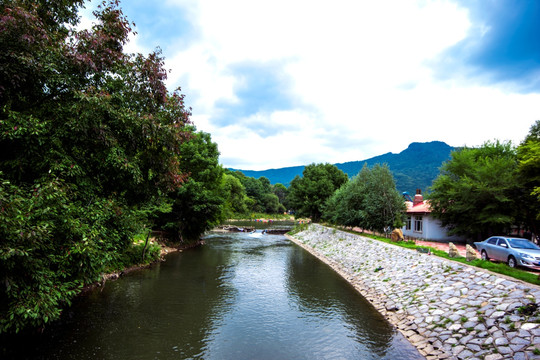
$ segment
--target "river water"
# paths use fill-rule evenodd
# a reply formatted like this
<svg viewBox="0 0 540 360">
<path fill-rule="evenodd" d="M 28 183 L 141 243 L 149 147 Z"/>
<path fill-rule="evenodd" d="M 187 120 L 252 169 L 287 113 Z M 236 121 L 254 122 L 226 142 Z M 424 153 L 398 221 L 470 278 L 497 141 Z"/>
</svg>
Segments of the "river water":
<svg viewBox="0 0 540 360">
<path fill-rule="evenodd" d="M 254 233 L 212 233 L 205 238 L 205 246 L 166 256 L 166 261 L 144 270 L 136 271 L 78 298 L 70 309 L 66 310 L 61 321 L 51 326 L 40 337 L 11 342 L 6 346 L 4 355 L 18 359 L 287 359 L 422 359 L 417 350 L 392 328 L 380 314 L 343 279 L 326 265 L 282 236 L 266 235 L 258 230 Z"/>
</svg>

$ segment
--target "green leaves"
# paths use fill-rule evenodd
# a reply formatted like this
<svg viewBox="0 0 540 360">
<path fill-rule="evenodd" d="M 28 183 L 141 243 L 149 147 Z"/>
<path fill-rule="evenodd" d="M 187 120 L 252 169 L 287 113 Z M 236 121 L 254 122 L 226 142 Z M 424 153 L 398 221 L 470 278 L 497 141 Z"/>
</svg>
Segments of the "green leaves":
<svg viewBox="0 0 540 360">
<path fill-rule="evenodd" d="M 377 165 L 370 169 L 365 165 L 357 175 L 333 194 L 326 203 L 323 218 L 335 224 L 347 226 L 356 226 L 366 229 L 382 232 L 384 228 L 400 226 L 405 209 L 403 201 L 395 186 L 395 182 L 389 169 L 386 165 Z"/>
<path fill-rule="evenodd" d="M 508 143 L 497 142 L 486 142 L 482 147 L 474 148 L 466 148 L 452 153 L 452 158 L 442 166 L 440 176 L 435 180 L 428 196 L 433 215 L 441 220 L 442 224 L 450 229 L 449 233 L 467 236 L 473 239 L 482 239 L 488 236 L 502 233 L 512 225 L 517 225 L 519 205 L 516 201 L 516 191 L 519 186 L 517 179 L 517 161 L 515 149 Z"/>
<path fill-rule="evenodd" d="M 168 198 L 172 204 L 169 212 L 161 214 L 157 220 L 164 229 L 172 232 L 174 240 L 185 243 L 192 243 L 198 241 L 201 235 L 222 220 L 225 199 L 222 189 L 222 182 L 223 170 L 219 162 L 219 153 L 216 144 L 212 142 L 209 134 L 202 132 L 194 132 L 189 141 L 181 145 L 182 158 L 181 169 L 186 172 L 190 171 L 190 176 L 184 184 L 175 191 L 168 194 Z"/>
<path fill-rule="evenodd" d="M 312 164 L 305 167 L 302 178 L 298 176 L 292 179 L 287 200 L 292 208 L 296 211 L 296 216 L 301 217 L 305 216 L 310 218 L 315 222 L 320 220 L 323 211 L 323 207 L 327 199 L 348 180 L 347 175 L 340 170 L 335 165 L 327 164 Z"/>
<path fill-rule="evenodd" d="M 529 134 L 517 149 L 518 165 L 518 172 L 520 180 L 522 183 L 522 189 L 524 193 L 521 194 L 522 202 L 523 215 L 534 233 L 538 234 L 540 230 L 540 139 L 540 120 L 537 120 L 535 124 L 531 127 Z"/>
<path fill-rule="evenodd" d="M 115 1 L 104 3 L 95 13 L 96 21 L 91 30 L 79 31 L 67 24 L 76 25 L 78 0 L 46 1 L 11 0 L 0 3 L 0 195 L 0 325 L 0 331 L 18 331 L 26 327 L 43 327 L 47 322 L 57 319 L 63 306 L 78 292 L 81 285 L 96 280 L 104 270 L 141 256 L 125 255 L 133 251 L 132 238 L 147 222 L 140 209 L 162 197 L 168 191 L 179 191 L 191 169 L 182 166 L 180 146 L 188 139 L 190 110 L 184 107 L 183 96 L 177 91 L 170 93 L 166 90 L 164 63 L 159 50 L 147 56 L 123 54 L 123 47 L 132 28 Z M 201 198 L 200 209 L 207 203 Z"/>
</svg>

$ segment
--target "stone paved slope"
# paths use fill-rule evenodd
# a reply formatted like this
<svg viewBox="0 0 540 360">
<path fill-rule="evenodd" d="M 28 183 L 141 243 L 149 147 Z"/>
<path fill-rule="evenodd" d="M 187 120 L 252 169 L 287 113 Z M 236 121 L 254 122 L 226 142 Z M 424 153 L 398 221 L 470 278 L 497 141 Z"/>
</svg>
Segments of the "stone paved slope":
<svg viewBox="0 0 540 360">
<path fill-rule="evenodd" d="M 428 359 L 540 359 L 540 319 L 537 311 L 532 315 L 523 314 L 522 307 L 540 301 L 540 287 L 514 280 L 455 262 L 352 234 L 313 224 L 307 230 L 296 234 L 291 239 L 326 262 L 342 275 L 388 319 Z"/>
</svg>

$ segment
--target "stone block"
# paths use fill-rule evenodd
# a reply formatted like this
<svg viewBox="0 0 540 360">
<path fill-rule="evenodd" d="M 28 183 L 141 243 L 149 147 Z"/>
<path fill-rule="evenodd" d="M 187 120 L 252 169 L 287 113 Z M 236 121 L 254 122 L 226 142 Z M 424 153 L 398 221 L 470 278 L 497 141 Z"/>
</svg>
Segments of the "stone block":
<svg viewBox="0 0 540 360">
<path fill-rule="evenodd" d="M 530 340 L 519 337 L 516 337 L 511 340 L 511 342 L 512 344 L 527 345 L 530 343 Z"/>
<path fill-rule="evenodd" d="M 530 330 L 535 328 L 539 326 L 539 324 L 537 323 L 525 323 L 521 325 L 521 329 L 526 330 Z"/>
<path fill-rule="evenodd" d="M 391 234 L 391 240 L 395 242 L 402 241 L 404 240 L 404 237 L 401 229 L 394 229 Z"/>
<path fill-rule="evenodd" d="M 457 257 L 459 256 L 459 252 L 456 246 L 451 242 L 449 244 L 449 257 Z"/>
<path fill-rule="evenodd" d="M 469 359 L 473 356 L 473 352 L 472 352 L 469 350 L 466 349 L 462 351 L 457 355 L 458 359 Z"/>
<path fill-rule="evenodd" d="M 466 246 L 466 260 L 468 261 L 472 261 L 478 259 L 478 255 L 476 251 L 468 244 Z"/>
<path fill-rule="evenodd" d="M 500 354 L 507 355 L 509 355 L 513 353 L 513 352 L 511 348 L 506 346 L 501 346 L 497 348 Z"/>
<path fill-rule="evenodd" d="M 484 360 L 498 360 L 503 359 L 503 356 L 500 354 L 489 354 L 484 357 Z"/>
</svg>

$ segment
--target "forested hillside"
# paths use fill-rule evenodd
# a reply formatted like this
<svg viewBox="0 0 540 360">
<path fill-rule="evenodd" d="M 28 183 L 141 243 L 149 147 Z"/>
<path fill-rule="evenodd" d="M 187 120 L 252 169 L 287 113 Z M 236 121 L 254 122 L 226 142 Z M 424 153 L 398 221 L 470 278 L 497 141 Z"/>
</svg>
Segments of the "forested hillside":
<svg viewBox="0 0 540 360">
<path fill-rule="evenodd" d="M 365 160 L 334 164 L 340 169 L 346 173 L 349 177 L 355 176 L 362 168 L 365 162 L 370 168 L 376 164 L 387 164 L 391 171 L 395 179 L 397 188 L 400 192 L 407 191 L 413 194 L 417 188 L 424 190 L 428 188 L 439 173 L 439 169 L 443 162 L 450 158 L 450 153 L 454 148 L 443 142 L 437 141 L 423 143 L 411 143 L 408 148 L 398 154 L 388 153 Z M 272 184 L 281 183 L 287 186 L 296 175 L 301 175 L 305 166 L 297 166 L 277 169 L 263 170 L 264 171 L 241 170 L 246 176 L 258 178 L 263 176 L 269 179 Z"/>
</svg>

